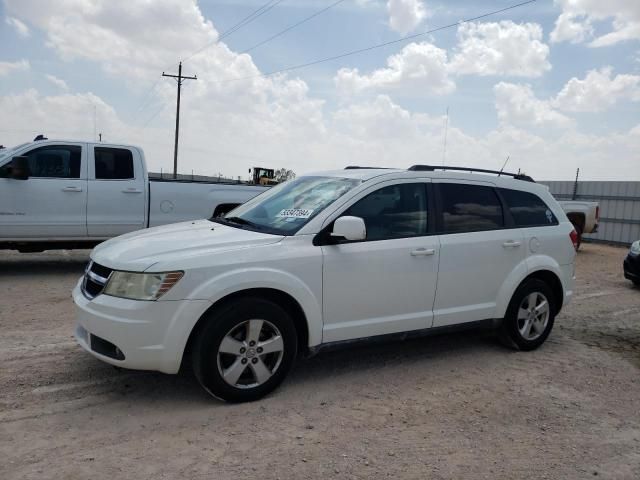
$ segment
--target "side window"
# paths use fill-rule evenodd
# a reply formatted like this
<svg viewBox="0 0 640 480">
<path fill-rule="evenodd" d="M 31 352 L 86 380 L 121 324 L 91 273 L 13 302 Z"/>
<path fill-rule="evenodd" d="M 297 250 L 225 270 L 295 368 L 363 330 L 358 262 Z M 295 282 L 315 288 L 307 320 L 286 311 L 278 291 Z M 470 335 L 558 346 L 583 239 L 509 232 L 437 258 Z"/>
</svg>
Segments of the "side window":
<svg viewBox="0 0 640 480">
<path fill-rule="evenodd" d="M 499 198 L 492 187 L 465 184 L 441 183 L 439 186 L 442 204 L 442 225 L 440 229 L 443 233 L 455 233 L 501 229 L 504 225 L 503 212 Z"/>
<path fill-rule="evenodd" d="M 500 191 L 517 227 L 522 227 L 535 226 L 554 225 L 558 225 L 558 220 L 543 200 L 536 195 L 528 192 L 508 189 L 500 189 Z"/>
<path fill-rule="evenodd" d="M 80 178 L 81 154 L 81 147 L 77 146 L 51 145 L 37 148 L 32 150 L 25 154 L 28 158 L 30 173 L 30 177 L 76 179 Z"/>
<path fill-rule="evenodd" d="M 409 183 L 384 187 L 368 195 L 349 208 L 343 215 L 363 218 L 366 226 L 368 241 L 417 236 L 427 234 L 427 206 L 426 185 L 422 183 Z"/>
<path fill-rule="evenodd" d="M 94 147 L 95 169 L 95 178 L 101 180 L 134 179 L 134 174 L 133 156 L 131 151 L 127 149 L 100 147 Z"/>
</svg>

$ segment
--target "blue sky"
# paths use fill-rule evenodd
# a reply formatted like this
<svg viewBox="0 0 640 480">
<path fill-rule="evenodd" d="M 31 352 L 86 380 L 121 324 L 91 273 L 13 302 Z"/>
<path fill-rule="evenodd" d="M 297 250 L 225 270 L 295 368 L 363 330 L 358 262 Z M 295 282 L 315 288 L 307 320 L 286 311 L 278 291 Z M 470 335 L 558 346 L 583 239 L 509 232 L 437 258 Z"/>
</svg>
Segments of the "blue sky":
<svg viewBox="0 0 640 480">
<path fill-rule="evenodd" d="M 580 165 L 591 178 L 640 179 L 640 158 L 640 2 L 633 0 L 575 0 L 539 1 L 474 23 L 467 36 L 456 27 L 392 46 L 291 72 L 285 76 L 238 82 L 222 81 L 258 72 L 263 73 L 414 34 L 511 5 L 518 2 L 437 2 L 417 0 L 347 0 L 308 22 L 242 57 L 239 52 L 334 2 L 330 0 L 284 0 L 255 21 L 185 62 L 184 71 L 202 78 L 185 84 L 181 144 L 181 163 L 187 171 L 239 175 L 257 161 L 277 167 L 286 166 L 300 172 L 357 163 L 404 165 L 441 157 L 445 111 L 449 108 L 449 163 L 493 166 L 511 154 L 516 165 L 540 177 L 566 179 Z M 36 133 L 92 140 L 94 109 L 98 128 L 109 141 L 138 143 L 145 148 L 153 169 L 168 168 L 171 163 L 175 89 L 170 80 L 159 77 L 163 69 L 174 73 L 178 59 L 185 58 L 261 6 L 267 0 L 213 1 L 170 0 L 142 1 L 61 0 L 52 7 L 33 0 L 4 0 L 0 5 L 0 105 L 7 114 L 0 121 L 0 143 L 10 144 L 29 139 Z M 402 67 L 389 69 L 387 59 L 393 55 Z M 392 19 L 404 18 L 401 28 Z"/>
</svg>

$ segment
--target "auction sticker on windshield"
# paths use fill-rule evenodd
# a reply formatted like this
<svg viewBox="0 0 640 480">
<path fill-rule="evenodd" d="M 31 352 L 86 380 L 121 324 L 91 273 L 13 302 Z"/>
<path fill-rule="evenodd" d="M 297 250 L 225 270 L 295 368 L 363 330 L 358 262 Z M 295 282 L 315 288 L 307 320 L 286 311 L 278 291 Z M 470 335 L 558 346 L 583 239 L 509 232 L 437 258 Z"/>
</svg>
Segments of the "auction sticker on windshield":
<svg viewBox="0 0 640 480">
<path fill-rule="evenodd" d="M 293 218 L 297 218 L 304 219 L 309 218 L 312 214 L 314 210 L 312 209 L 299 209 L 296 208 L 292 209 L 284 209 L 279 212 L 275 217 Z"/>
</svg>

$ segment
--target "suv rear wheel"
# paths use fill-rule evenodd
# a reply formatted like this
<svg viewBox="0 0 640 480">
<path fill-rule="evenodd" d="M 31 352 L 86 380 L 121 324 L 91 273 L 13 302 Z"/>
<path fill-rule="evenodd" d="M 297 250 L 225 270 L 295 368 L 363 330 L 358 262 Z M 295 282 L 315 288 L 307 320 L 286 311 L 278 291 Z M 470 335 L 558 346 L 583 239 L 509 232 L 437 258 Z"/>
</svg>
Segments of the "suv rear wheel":
<svg viewBox="0 0 640 480">
<path fill-rule="evenodd" d="M 242 298 L 234 301 L 218 310 L 210 312 L 207 322 L 195 342 L 192 357 L 194 372 L 199 382 L 208 393 L 220 399 L 230 402 L 240 402 L 256 400 L 271 392 L 282 382 L 292 366 L 297 353 L 297 337 L 293 320 L 287 311 L 271 301 L 258 298 Z"/>
<path fill-rule="evenodd" d="M 527 351 L 537 348 L 546 340 L 553 326 L 556 309 L 555 299 L 552 290 L 544 281 L 537 279 L 530 279 L 518 287 L 511 300 L 502 325 L 503 335 L 518 349 Z"/>
</svg>

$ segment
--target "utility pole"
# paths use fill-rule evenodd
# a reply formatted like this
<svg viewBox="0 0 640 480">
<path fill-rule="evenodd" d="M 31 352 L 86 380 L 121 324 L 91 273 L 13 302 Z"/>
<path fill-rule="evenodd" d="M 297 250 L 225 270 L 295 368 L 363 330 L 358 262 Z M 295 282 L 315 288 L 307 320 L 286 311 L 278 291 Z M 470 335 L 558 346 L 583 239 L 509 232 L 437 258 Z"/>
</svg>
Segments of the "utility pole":
<svg viewBox="0 0 640 480">
<path fill-rule="evenodd" d="M 445 125 L 443 151 L 442 166 L 446 165 L 445 164 L 446 158 L 447 138 L 448 127 L 449 119 L 449 106 L 447 106 L 446 110 L 446 114 Z"/>
<path fill-rule="evenodd" d="M 182 76 L 182 62 L 179 63 L 178 75 L 168 74 L 162 73 L 162 77 L 169 77 L 177 79 L 177 97 L 176 120 L 175 134 L 174 155 L 174 161 L 173 178 L 176 179 L 177 177 L 177 163 L 178 147 L 179 129 L 180 107 L 180 101 L 182 81 L 186 79 L 193 80 L 197 80 L 197 76 Z"/>
</svg>

